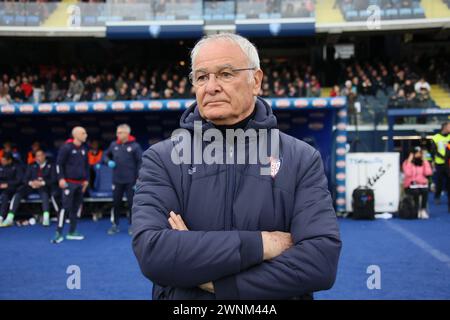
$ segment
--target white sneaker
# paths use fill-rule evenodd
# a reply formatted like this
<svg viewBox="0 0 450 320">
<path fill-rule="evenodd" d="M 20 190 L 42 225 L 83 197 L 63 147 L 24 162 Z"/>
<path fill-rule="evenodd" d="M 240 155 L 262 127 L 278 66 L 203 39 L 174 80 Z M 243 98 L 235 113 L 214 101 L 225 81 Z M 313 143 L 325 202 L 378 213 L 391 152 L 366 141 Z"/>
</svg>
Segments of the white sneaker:
<svg viewBox="0 0 450 320">
<path fill-rule="evenodd" d="M 429 219 L 429 216 L 426 210 L 427 209 L 423 209 L 421 210 L 422 214 L 422 219 Z"/>
<path fill-rule="evenodd" d="M 0 217 L 0 225 L 1 225 L 3 221 L 3 217 L 1 215 Z"/>
<path fill-rule="evenodd" d="M 423 217 L 422 209 L 419 209 L 418 212 L 418 216 L 417 217 L 418 219 L 422 219 Z"/>
</svg>

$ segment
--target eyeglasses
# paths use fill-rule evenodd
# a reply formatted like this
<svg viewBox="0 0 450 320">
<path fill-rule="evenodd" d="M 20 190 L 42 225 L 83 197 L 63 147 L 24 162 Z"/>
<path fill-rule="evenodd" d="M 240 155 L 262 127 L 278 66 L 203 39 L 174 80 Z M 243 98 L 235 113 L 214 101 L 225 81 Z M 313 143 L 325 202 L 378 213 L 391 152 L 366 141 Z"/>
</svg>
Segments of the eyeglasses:
<svg viewBox="0 0 450 320">
<path fill-rule="evenodd" d="M 229 68 L 224 68 L 216 72 L 194 71 L 189 74 L 189 79 L 192 84 L 197 87 L 200 87 L 206 84 L 209 80 L 210 74 L 214 74 L 215 80 L 221 83 L 229 83 L 233 81 L 237 76 L 239 71 L 243 71 L 254 70 L 257 68 L 253 67 L 251 68 L 241 68 L 237 69 Z"/>
</svg>

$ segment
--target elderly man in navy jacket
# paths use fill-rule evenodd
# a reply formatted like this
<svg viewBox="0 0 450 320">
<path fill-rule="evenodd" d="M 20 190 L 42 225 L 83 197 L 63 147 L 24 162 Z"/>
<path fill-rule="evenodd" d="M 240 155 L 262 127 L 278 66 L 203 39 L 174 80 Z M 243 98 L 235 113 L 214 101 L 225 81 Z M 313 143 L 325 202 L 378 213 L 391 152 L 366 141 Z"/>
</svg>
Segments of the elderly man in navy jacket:
<svg viewBox="0 0 450 320">
<path fill-rule="evenodd" d="M 84 144 L 87 138 L 87 131 L 82 127 L 75 127 L 72 131 L 72 139 L 68 139 L 61 147 L 58 153 L 56 164 L 56 170 L 59 187 L 62 189 L 62 208 L 59 213 L 56 236 L 52 239 L 52 243 L 59 243 L 63 241 L 62 231 L 64 226 L 65 218 L 66 214 L 70 220 L 70 227 L 69 232 L 66 236 L 66 240 L 83 240 L 84 236 L 77 232 L 77 213 L 81 206 L 83 201 L 83 196 L 88 186 L 89 176 L 89 164 L 88 160 L 87 149 Z"/>
<path fill-rule="evenodd" d="M 136 141 L 135 137 L 131 135 L 131 128 L 126 124 L 122 124 L 117 127 L 116 134 L 117 140 L 112 142 L 109 147 L 105 152 L 103 161 L 111 168 L 113 168 L 113 225 L 108 231 L 108 235 L 113 235 L 119 232 L 120 207 L 124 193 L 125 193 L 130 209 L 133 202 L 134 189 L 139 169 L 141 164 L 142 150 L 140 146 Z M 130 211 L 129 220 L 130 225 L 132 215 Z M 131 234 L 131 229 L 129 229 L 129 234 Z"/>
<path fill-rule="evenodd" d="M 192 71 L 190 77 L 196 93 L 196 102 L 183 113 L 180 122 L 182 140 L 177 136 L 154 145 L 144 153 L 133 205 L 133 248 L 143 274 L 153 282 L 153 299 L 310 299 L 314 291 L 330 289 L 335 281 L 341 244 L 337 221 L 319 152 L 302 141 L 282 133 L 271 145 L 278 145 L 279 152 L 270 152 L 270 163 L 233 163 L 240 148 L 250 151 L 253 140 L 228 139 L 228 132 L 249 131 L 267 132 L 270 137 L 276 131 L 277 121 L 269 105 L 258 97 L 263 77 L 256 48 L 245 38 L 231 34 L 219 34 L 206 37 L 196 44 L 191 54 Z M 186 158 L 189 148 L 179 153 L 178 144 L 189 141 L 193 151 L 201 147 L 206 155 L 212 147 L 225 146 L 224 152 L 215 152 L 218 161 L 177 161 Z M 211 135 L 226 132 L 226 142 L 212 143 Z M 226 157 L 226 163 L 221 163 L 220 156 Z M 258 141 L 258 147 L 269 147 Z M 205 135 L 201 140 L 198 133 Z"/>
</svg>

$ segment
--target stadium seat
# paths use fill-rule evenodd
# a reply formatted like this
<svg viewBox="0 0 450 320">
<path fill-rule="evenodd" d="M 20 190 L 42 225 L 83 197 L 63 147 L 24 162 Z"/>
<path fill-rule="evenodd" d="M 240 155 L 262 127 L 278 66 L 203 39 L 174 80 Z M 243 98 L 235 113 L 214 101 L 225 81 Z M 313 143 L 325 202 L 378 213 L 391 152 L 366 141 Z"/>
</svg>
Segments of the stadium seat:
<svg viewBox="0 0 450 320">
<path fill-rule="evenodd" d="M 14 23 L 14 16 L 6 15 L 4 15 L 2 20 L 2 24 L 5 25 L 13 25 Z"/>
<path fill-rule="evenodd" d="M 386 12 L 386 18 L 389 19 L 397 19 L 398 17 L 398 10 L 396 9 L 387 9 Z"/>
<path fill-rule="evenodd" d="M 412 9 L 410 8 L 403 8 L 399 9 L 399 14 L 400 18 L 404 19 L 407 18 L 411 18 L 412 16 Z"/>
<path fill-rule="evenodd" d="M 366 19 L 369 17 L 370 13 L 369 11 L 365 10 L 360 10 L 359 12 L 359 16 L 360 18 L 365 20 Z"/>
<path fill-rule="evenodd" d="M 418 8 L 414 8 L 413 10 L 413 14 L 414 18 L 425 18 L 425 13 L 423 8 L 419 7 Z"/>
<path fill-rule="evenodd" d="M 87 16 L 83 17 L 83 25 L 87 25 L 92 26 L 97 24 L 97 20 L 95 16 Z"/>
<path fill-rule="evenodd" d="M 40 23 L 40 18 L 37 16 L 27 16 L 27 23 L 25 23 L 29 26 L 38 26 Z"/>
<path fill-rule="evenodd" d="M 95 169 L 96 175 L 94 183 L 94 188 L 88 191 L 91 197 L 96 198 L 112 197 L 112 176 L 113 170 L 105 165 L 101 165 L 99 169 Z"/>
<path fill-rule="evenodd" d="M 26 16 L 18 15 L 16 15 L 15 18 L 15 25 L 18 26 L 25 26 L 26 24 Z"/>
<path fill-rule="evenodd" d="M 354 10 L 352 10 L 345 13 L 346 17 L 345 15 L 347 21 L 354 21 L 358 19 L 358 12 Z"/>
</svg>

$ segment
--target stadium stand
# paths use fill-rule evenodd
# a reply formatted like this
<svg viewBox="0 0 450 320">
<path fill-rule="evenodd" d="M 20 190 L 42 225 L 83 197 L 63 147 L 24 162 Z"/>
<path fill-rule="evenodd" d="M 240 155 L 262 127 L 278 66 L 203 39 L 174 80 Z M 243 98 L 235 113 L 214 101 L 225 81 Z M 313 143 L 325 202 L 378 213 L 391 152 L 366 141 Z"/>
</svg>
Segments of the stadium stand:
<svg viewBox="0 0 450 320">
<path fill-rule="evenodd" d="M 380 17 L 383 19 L 416 19 L 425 18 L 425 12 L 421 4 L 420 0 L 337 0 L 336 2 L 340 9 L 346 21 L 365 21 L 369 17 L 370 13 L 367 9 L 370 5 L 377 5 L 380 9 Z"/>
</svg>

